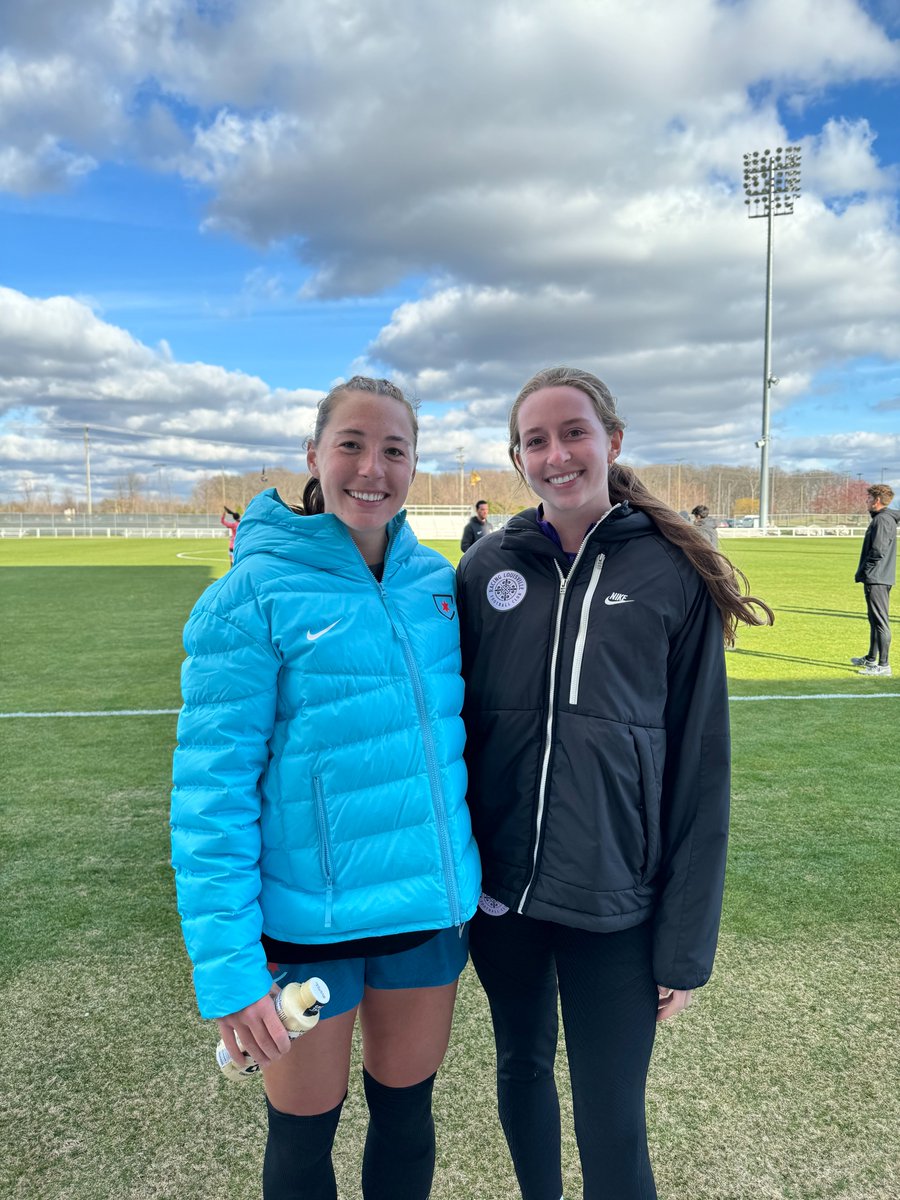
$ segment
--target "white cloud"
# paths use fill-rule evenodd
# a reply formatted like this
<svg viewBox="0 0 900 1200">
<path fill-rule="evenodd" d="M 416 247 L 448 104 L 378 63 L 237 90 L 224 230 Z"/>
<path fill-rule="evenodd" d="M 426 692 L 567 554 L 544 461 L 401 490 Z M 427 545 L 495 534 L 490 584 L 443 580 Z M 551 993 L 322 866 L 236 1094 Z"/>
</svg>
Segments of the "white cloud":
<svg viewBox="0 0 900 1200">
<path fill-rule="evenodd" d="M 879 464 L 885 468 L 885 481 L 900 479 L 900 434 L 886 435 L 857 430 L 822 436 L 788 438 L 778 443 L 779 465 L 789 470 L 841 470 L 851 473 L 879 470 Z M 879 475 L 870 475 L 871 482 L 880 482 Z"/>
<path fill-rule="evenodd" d="M 88 156 L 72 154 L 64 150 L 50 138 L 41 138 L 27 153 L 15 146 L 6 146 L 0 150 L 0 190 L 20 195 L 29 195 L 39 192 L 49 192 L 62 191 L 73 183 L 77 178 L 90 172 L 96 165 L 96 161 Z"/>
<path fill-rule="evenodd" d="M 67 297 L 34 299 L 12 289 L 0 288 L 0 412 L 7 413 L 0 432 L 0 487 L 13 492 L 24 461 L 35 476 L 50 475 L 60 486 L 82 478 L 81 438 L 84 425 L 92 428 L 91 439 L 105 450 L 95 456 L 98 490 L 136 462 L 164 461 L 188 479 L 228 466 L 228 470 L 247 471 L 266 459 L 300 465 L 303 441 L 311 430 L 319 391 L 272 389 L 257 378 L 209 364 L 176 362 L 167 345 L 155 350 L 139 342 L 126 331 L 104 322 L 82 303 Z"/>
<path fill-rule="evenodd" d="M 806 140 L 803 167 L 804 184 L 806 188 L 826 196 L 845 196 L 867 192 L 876 193 L 896 186 L 898 179 L 897 168 L 886 171 L 880 168 L 877 161 L 877 134 L 866 119 L 852 121 L 840 118 L 828 120 L 819 137 Z"/>
<path fill-rule="evenodd" d="M 495 7 L 478 0 L 398 6 L 390 0 L 283 0 L 198 6 L 186 0 L 35 0 L 0 12 L 0 187 L 22 194 L 65 188 L 102 161 L 146 161 L 210 192 L 206 226 L 260 247 L 290 244 L 311 274 L 300 300 L 370 295 L 414 277 L 418 291 L 396 311 L 361 358 L 395 374 L 426 402 L 422 453 L 450 466 L 455 444 L 488 464 L 506 461 L 501 415 L 533 368 L 569 360 L 598 371 L 620 395 L 630 426 L 627 443 L 637 457 L 703 455 L 743 461 L 758 432 L 765 222 L 746 221 L 740 187 L 742 152 L 788 142 L 778 106 L 801 108 L 836 84 L 900 78 L 900 47 L 873 18 L 886 19 L 878 0 L 866 7 L 849 0 L 776 0 L 633 0 L 626 4 L 515 0 Z M 215 461 L 219 435 L 254 445 L 307 432 L 313 393 L 274 393 L 261 379 L 207 364 L 177 362 L 165 348 L 150 348 L 72 298 L 35 299 L 9 291 L 0 294 L 0 405 L 44 411 L 40 420 L 96 421 L 154 433 L 157 458 L 187 452 L 174 433 L 209 437 L 195 461 Z M 803 142 L 804 192 L 792 217 L 776 221 L 775 405 L 783 417 L 825 367 L 850 357 L 900 357 L 900 240 L 896 212 L 897 172 L 881 164 L 875 123 L 836 116 Z M 249 314 L 282 299 L 283 281 L 265 266 L 249 270 L 240 303 Z"/>
</svg>

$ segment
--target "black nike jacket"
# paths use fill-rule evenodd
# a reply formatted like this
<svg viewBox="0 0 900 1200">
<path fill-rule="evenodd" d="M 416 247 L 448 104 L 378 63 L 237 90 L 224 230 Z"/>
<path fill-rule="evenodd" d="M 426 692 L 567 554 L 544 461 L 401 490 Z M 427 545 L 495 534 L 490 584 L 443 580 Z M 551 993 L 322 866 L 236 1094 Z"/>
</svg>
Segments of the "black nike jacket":
<svg viewBox="0 0 900 1200">
<path fill-rule="evenodd" d="M 730 789 L 729 717 L 721 617 L 706 587 L 683 553 L 662 536 L 648 516 L 620 504 L 589 533 L 570 569 L 565 553 L 538 529 L 535 509 L 518 514 L 499 534 L 475 544 L 458 568 L 458 604 L 461 621 L 470 810 L 483 864 L 484 891 L 525 915 L 590 930 L 611 931 L 654 921 L 654 975 L 660 985 L 686 989 L 702 986 L 711 974 L 722 902 Z"/>
</svg>

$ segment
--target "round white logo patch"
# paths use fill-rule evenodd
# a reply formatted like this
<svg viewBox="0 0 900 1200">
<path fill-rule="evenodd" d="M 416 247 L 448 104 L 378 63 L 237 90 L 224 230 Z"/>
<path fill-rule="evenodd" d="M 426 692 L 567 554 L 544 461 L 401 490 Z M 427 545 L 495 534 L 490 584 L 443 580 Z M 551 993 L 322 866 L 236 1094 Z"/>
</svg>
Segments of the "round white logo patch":
<svg viewBox="0 0 900 1200">
<path fill-rule="evenodd" d="M 488 601 L 496 610 L 505 611 L 515 608 L 523 599 L 527 590 L 526 581 L 522 575 L 515 571 L 503 571 L 494 575 L 488 583 L 486 593 Z"/>
<path fill-rule="evenodd" d="M 483 892 L 482 891 L 478 906 L 480 910 L 491 916 L 501 916 L 507 914 L 510 909 L 506 905 Z"/>
</svg>

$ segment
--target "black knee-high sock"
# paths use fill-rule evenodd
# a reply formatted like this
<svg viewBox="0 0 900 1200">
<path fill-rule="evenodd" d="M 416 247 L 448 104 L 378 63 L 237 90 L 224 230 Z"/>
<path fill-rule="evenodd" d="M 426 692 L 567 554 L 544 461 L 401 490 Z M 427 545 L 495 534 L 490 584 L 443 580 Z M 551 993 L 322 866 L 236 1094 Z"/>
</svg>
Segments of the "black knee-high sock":
<svg viewBox="0 0 900 1200">
<path fill-rule="evenodd" d="M 362 1190 L 364 1200 L 427 1200 L 433 1178 L 435 1158 L 435 1136 L 431 1105 L 435 1074 L 417 1084 L 402 1088 L 387 1087 L 374 1078 L 363 1068 L 364 1085 L 370 1118 L 363 1159 Z"/>
<path fill-rule="evenodd" d="M 326 1113 L 309 1116 L 299 1116 L 282 1112 L 274 1108 L 266 1098 L 269 1129 L 263 1168 L 263 1200 L 336 1200 L 337 1192 L 331 1152 L 343 1101 Z"/>
</svg>

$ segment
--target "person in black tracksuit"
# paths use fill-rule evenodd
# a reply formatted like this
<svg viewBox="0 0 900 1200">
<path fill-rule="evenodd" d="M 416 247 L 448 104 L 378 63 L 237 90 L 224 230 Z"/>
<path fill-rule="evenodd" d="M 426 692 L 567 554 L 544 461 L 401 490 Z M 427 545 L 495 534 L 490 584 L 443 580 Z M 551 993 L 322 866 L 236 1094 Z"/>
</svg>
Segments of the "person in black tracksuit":
<svg viewBox="0 0 900 1200">
<path fill-rule="evenodd" d="M 860 668 L 860 675 L 892 675 L 889 659 L 891 636 L 889 610 L 891 588 L 896 578 L 897 530 L 900 513 L 888 508 L 895 495 L 889 485 L 882 484 L 869 487 L 867 506 L 872 516 L 864 537 L 855 581 L 863 584 L 870 631 L 870 644 L 866 656 L 851 658 L 851 663 Z"/>
<path fill-rule="evenodd" d="M 470 809 L 482 859 L 484 896 L 471 928 L 471 956 L 490 1002 L 497 1046 L 499 1111 L 524 1200 L 559 1200 L 562 1191 L 559 1108 L 553 1074 L 557 1037 L 557 993 L 561 1002 L 586 1200 L 648 1200 L 656 1195 L 647 1146 L 643 1092 L 657 1021 L 682 1010 L 711 974 L 723 891 L 729 800 L 729 732 L 723 632 L 732 633 L 735 620 L 762 623 L 737 588 L 729 565 L 698 533 L 643 489 L 629 470 L 616 464 L 623 428 L 605 385 L 589 373 L 558 367 L 534 377 L 519 396 L 510 418 L 511 457 L 543 504 L 518 515 L 497 535 L 475 546 L 458 566 Z"/>
<path fill-rule="evenodd" d="M 488 521 L 488 502 L 484 500 L 477 500 L 475 507 L 475 514 L 469 519 L 464 527 L 460 542 L 460 549 L 464 552 L 491 531 Z"/>
</svg>

